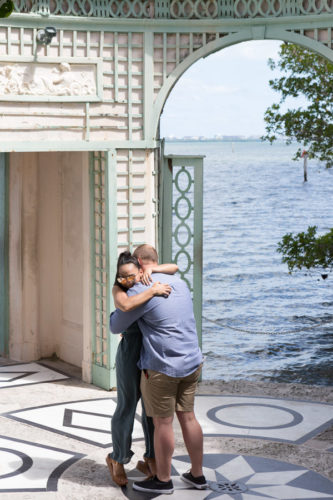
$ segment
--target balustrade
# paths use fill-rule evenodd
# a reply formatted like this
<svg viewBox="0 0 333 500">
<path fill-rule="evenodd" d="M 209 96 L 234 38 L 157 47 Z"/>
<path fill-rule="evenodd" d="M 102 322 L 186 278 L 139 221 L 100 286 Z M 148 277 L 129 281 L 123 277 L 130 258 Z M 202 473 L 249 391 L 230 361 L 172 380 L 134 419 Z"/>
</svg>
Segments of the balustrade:
<svg viewBox="0 0 333 500">
<path fill-rule="evenodd" d="M 333 13 L 333 0 L 15 0 L 15 11 L 21 13 L 26 13 L 30 12 L 45 15 L 81 16 L 86 17 L 129 18 L 134 18 L 205 19 L 230 18 L 237 19 L 313 15 Z"/>
</svg>

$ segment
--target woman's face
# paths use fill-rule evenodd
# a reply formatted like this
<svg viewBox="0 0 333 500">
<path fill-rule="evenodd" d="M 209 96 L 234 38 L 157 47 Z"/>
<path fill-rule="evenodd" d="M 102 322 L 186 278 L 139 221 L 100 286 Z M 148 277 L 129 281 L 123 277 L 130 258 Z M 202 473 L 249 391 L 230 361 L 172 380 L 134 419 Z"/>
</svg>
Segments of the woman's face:
<svg viewBox="0 0 333 500">
<path fill-rule="evenodd" d="M 127 288 L 131 288 L 135 283 L 139 282 L 141 277 L 142 271 L 138 269 L 136 265 L 132 263 L 128 263 L 130 264 L 125 264 L 121 266 L 120 266 L 118 274 L 117 281 L 123 286 Z"/>
</svg>

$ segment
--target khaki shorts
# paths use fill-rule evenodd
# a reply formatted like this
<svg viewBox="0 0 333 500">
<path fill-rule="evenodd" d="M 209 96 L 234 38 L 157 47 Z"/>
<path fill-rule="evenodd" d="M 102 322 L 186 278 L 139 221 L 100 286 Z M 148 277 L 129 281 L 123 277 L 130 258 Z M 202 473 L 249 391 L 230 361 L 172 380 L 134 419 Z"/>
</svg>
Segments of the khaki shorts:
<svg viewBox="0 0 333 500">
<path fill-rule="evenodd" d="M 192 412 L 194 408 L 194 399 L 198 380 L 203 366 L 201 364 L 196 371 L 185 377 L 179 378 L 171 377 L 156 371 L 150 370 L 143 370 L 141 376 L 141 391 L 144 403 L 146 414 L 151 417 L 166 417 L 173 416 L 176 411 Z"/>
</svg>

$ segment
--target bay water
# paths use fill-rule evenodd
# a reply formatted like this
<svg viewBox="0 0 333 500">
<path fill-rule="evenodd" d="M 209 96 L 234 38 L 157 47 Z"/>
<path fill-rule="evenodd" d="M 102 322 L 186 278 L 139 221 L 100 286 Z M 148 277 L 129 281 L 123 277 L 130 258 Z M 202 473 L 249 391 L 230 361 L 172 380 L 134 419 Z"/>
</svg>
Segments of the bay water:
<svg viewBox="0 0 333 500">
<path fill-rule="evenodd" d="M 305 231 L 309 225 L 317 225 L 319 235 L 333 228 L 333 169 L 329 170 L 315 161 L 309 161 L 308 183 L 303 183 L 303 161 L 292 161 L 297 145 L 287 146 L 282 142 L 271 145 L 260 141 L 224 142 L 206 141 L 176 142 L 168 141 L 165 145 L 165 154 L 204 155 L 203 282 L 203 352 L 206 358 L 202 378 L 227 380 L 243 379 L 256 381 L 289 382 L 323 385 L 333 385 L 333 272 L 324 281 L 321 276 L 322 271 L 298 271 L 290 275 L 286 264 L 281 264 L 281 254 L 277 253 L 277 244 L 285 233 Z"/>
</svg>

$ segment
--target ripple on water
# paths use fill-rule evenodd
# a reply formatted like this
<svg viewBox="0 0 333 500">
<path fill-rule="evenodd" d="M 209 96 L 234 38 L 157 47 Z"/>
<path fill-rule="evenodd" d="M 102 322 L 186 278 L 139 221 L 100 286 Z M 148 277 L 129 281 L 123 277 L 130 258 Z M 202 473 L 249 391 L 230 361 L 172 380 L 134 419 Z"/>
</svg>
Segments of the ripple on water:
<svg viewBox="0 0 333 500">
<path fill-rule="evenodd" d="M 302 163 L 290 161 L 297 147 L 256 142 L 246 143 L 215 143 L 166 143 L 167 154 L 204 154 L 204 203 L 203 316 L 224 323 L 249 330 L 288 332 L 304 328 L 294 333 L 262 335 L 234 331 L 203 319 L 203 350 L 206 354 L 203 377 L 207 379 L 239 379 L 333 385 L 333 372 L 331 365 L 333 342 L 333 315 L 329 310 L 333 305 L 333 275 L 326 280 L 321 279 L 320 272 L 290 274 L 276 251 L 278 242 L 285 233 L 304 231 L 310 225 L 317 225 L 320 234 L 333 227 L 333 211 L 331 201 L 333 197 L 333 170 L 319 169 L 316 162 L 309 162 L 309 183 L 303 183 Z"/>
</svg>

